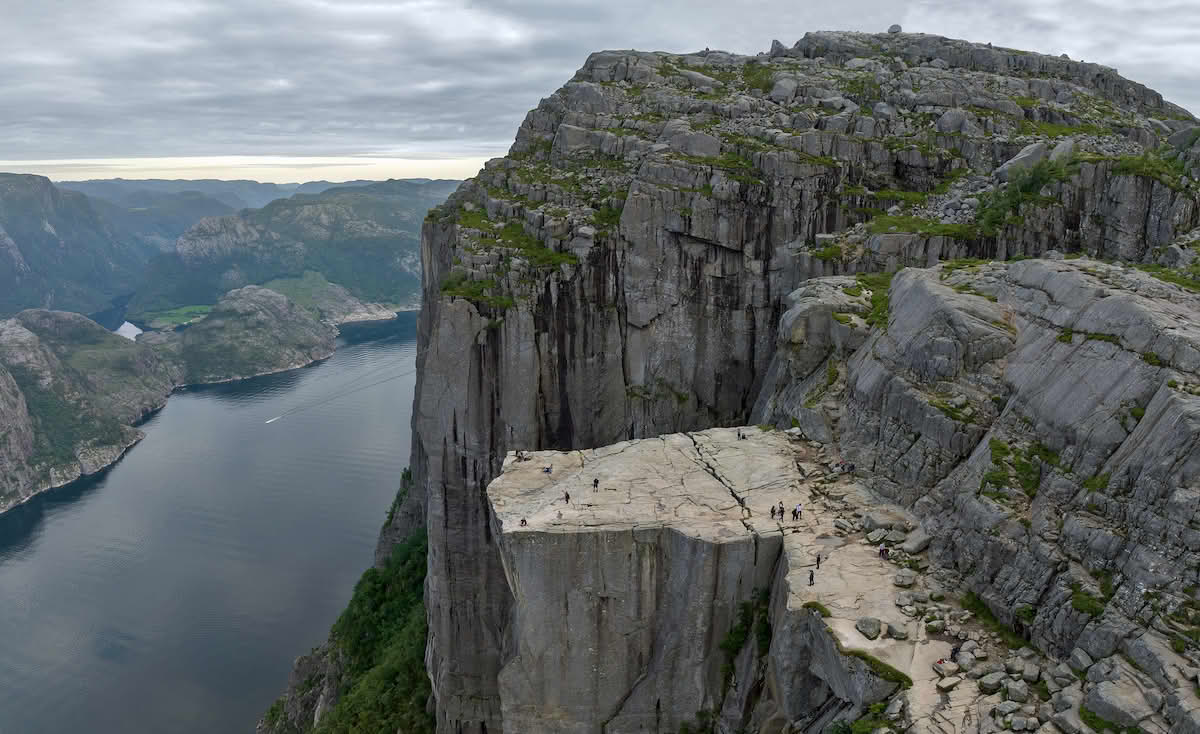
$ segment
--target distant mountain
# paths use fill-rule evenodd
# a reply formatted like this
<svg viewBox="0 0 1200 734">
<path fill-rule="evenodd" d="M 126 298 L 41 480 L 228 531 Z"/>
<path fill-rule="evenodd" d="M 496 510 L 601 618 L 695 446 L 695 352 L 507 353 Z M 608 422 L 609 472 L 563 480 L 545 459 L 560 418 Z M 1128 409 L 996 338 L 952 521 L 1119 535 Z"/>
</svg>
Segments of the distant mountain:
<svg viewBox="0 0 1200 734">
<path fill-rule="evenodd" d="M 346 288 L 353 295 L 368 302 L 403 303 L 414 300 L 420 283 L 420 230 L 426 211 L 443 202 L 459 182 L 440 180 L 393 180 L 361 186 L 339 186 L 314 195 L 300 194 L 233 215 L 202 220 L 179 238 L 174 252 L 155 257 L 142 286 L 129 304 L 129 319 L 146 323 L 166 311 L 215 303 L 223 293 L 236 288 L 282 278 L 298 278 L 312 271 Z"/>
<path fill-rule="evenodd" d="M 109 221 L 120 234 L 136 238 L 149 247 L 164 251 L 173 251 L 176 239 L 198 221 L 206 217 L 227 215 L 236 212 L 235 208 L 217 199 L 197 191 L 185 191 L 177 193 L 165 193 L 146 190 L 135 190 L 125 194 L 115 201 L 93 196 L 89 197 L 100 214 Z"/>
<path fill-rule="evenodd" d="M 135 180 L 117 178 L 58 182 L 60 188 L 76 191 L 116 203 L 124 203 L 128 196 L 148 192 L 163 194 L 180 194 L 186 192 L 197 192 L 222 202 L 233 210 L 248 208 L 260 208 L 277 199 L 288 197 L 295 193 L 308 193 L 315 194 L 336 186 L 352 186 L 376 183 L 371 181 L 356 181 L 340 184 L 324 181 L 278 184 L 244 180 L 229 181 L 208 179 L 192 180 L 180 180 L 149 179 Z"/>
<path fill-rule="evenodd" d="M 50 308 L 88 313 L 107 307 L 114 298 L 132 293 L 153 251 L 144 242 L 127 236 L 101 213 L 103 208 L 79 192 L 58 189 L 44 176 L 0 173 L 0 316 L 31 307 Z"/>
</svg>

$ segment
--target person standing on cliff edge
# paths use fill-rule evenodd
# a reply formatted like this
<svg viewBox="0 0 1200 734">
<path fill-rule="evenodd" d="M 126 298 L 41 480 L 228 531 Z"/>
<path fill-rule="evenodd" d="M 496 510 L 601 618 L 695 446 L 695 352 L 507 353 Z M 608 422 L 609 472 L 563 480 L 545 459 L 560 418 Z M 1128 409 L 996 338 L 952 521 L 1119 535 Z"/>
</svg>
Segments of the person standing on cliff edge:
<svg viewBox="0 0 1200 734">
<path fill-rule="evenodd" d="M 808 585 L 810 586 L 814 585 L 814 572 L 811 568 L 809 574 Z"/>
</svg>

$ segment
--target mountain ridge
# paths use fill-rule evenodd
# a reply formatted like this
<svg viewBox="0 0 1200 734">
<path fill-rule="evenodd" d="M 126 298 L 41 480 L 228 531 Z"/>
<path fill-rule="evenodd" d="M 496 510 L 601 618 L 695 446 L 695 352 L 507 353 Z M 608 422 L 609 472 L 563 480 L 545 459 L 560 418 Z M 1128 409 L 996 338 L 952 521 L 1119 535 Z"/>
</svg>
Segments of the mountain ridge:
<svg viewBox="0 0 1200 734">
<path fill-rule="evenodd" d="M 712 650 L 685 672 L 657 664 L 675 651 L 631 635 L 613 661 L 655 660 L 591 679 L 586 646 L 550 646 L 518 636 L 531 604 L 564 603 L 568 610 L 618 605 L 597 586 L 568 589 L 565 603 L 526 591 L 558 582 L 520 564 L 517 531 L 502 525 L 486 495 L 513 451 L 598 449 L 622 441 L 760 420 L 805 434 L 830 459 L 844 451 L 869 472 L 863 482 L 928 523 L 939 574 L 960 579 L 992 620 L 1040 620 L 1035 642 L 1051 657 L 1037 673 L 1099 654 L 1109 671 L 1118 646 L 1159 678 L 1153 713 L 1123 714 L 1106 687 L 1050 676 L 1064 694 L 1053 724 L 1071 734 L 1081 698 L 1113 717 L 1196 732 L 1195 700 L 1166 644 L 1135 621 L 1133 592 L 1111 607 L 1079 566 L 1185 604 L 1192 571 L 1170 564 L 1181 580 L 1173 587 L 1092 547 L 1121 548 L 1086 531 L 1106 506 L 1085 499 L 1104 482 L 1058 470 L 1094 439 L 1061 431 L 1027 374 L 1005 377 L 1010 344 L 1022 338 L 1061 344 L 1064 374 L 1093 374 L 1115 337 L 1095 322 L 1143 291 L 1161 310 L 1190 310 L 1200 281 L 1193 244 L 1200 225 L 1200 151 L 1195 117 L 1153 91 L 1097 64 L 921 34 L 819 32 L 761 55 L 594 52 L 572 79 L 525 116 L 512 147 L 430 213 L 422 230 L 423 285 L 411 473 L 381 534 L 378 564 L 417 526 L 428 531 L 426 665 L 437 732 L 556 731 L 816 731 L 862 717 L 868 728 L 923 726 L 924 699 L 883 701 L 904 679 L 862 657 L 841 656 L 809 607 L 800 620 L 773 590 L 765 620 L 774 633 L 766 651 L 730 644 L 733 661 Z M 346 672 L 343 642 L 337 636 L 312 654 L 259 731 L 310 731 L 362 682 Z M 1166 325 L 1155 324 L 1119 355 L 1132 376 L 1130 403 L 1087 402 L 1095 412 L 1122 411 L 1107 427 L 1115 441 L 1190 398 L 1166 393 L 1150 402 L 1143 388 L 1174 381 L 1163 371 Z M 556 694 L 522 688 L 527 655 L 579 661 L 578 677 L 543 681 Z M 569 550 L 574 564 L 608 568 L 596 534 Z M 1013 430 L 1027 420 L 1018 454 L 988 447 L 988 430 Z M 729 566 L 739 585 L 721 603 L 755 605 L 748 570 Z M 670 570 L 668 544 L 658 543 L 644 588 L 654 589 Z M 1178 433 L 1161 436 L 1180 467 L 1195 465 Z M 1060 311 L 1036 316 L 1013 298 L 1050 298 Z M 929 341 L 919 354 L 887 339 L 890 329 Z M 958 630 L 959 611 L 934 609 L 933 628 Z M 1157 554 L 1151 522 L 1130 553 Z M 1044 257 L 999 275 L 988 261 Z M 1018 725 L 980 710 L 979 731 Z M 1065 542 L 1053 517 L 1065 502 L 1073 524 Z M 706 624 L 704 608 L 668 627 Z M 860 518 L 846 517 L 845 536 L 866 531 Z M 1165 499 L 1149 496 L 1147 518 L 1162 512 Z M 727 700 L 723 665 L 740 684 Z M 657 700 L 647 689 L 683 692 Z M 669 687 L 694 672 L 694 686 Z M 1168 542 L 1170 558 L 1191 552 Z M 806 282 L 823 295 L 804 300 Z"/>
</svg>

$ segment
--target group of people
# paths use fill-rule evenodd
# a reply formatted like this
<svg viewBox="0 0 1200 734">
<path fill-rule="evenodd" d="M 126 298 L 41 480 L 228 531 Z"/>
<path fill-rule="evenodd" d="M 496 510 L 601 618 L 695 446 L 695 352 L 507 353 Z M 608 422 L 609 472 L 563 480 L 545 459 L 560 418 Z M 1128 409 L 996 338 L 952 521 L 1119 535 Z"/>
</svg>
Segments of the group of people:
<svg viewBox="0 0 1200 734">
<path fill-rule="evenodd" d="M 773 504 L 770 509 L 771 517 L 773 519 L 777 518 L 782 521 L 785 513 L 784 503 L 780 501 L 777 508 Z M 792 520 L 795 521 L 802 519 L 802 504 L 798 502 L 791 512 Z"/>
<path fill-rule="evenodd" d="M 843 460 L 839 460 L 834 466 L 835 471 L 838 473 L 853 473 L 855 470 L 855 466 L 853 463 L 849 463 Z"/>
</svg>

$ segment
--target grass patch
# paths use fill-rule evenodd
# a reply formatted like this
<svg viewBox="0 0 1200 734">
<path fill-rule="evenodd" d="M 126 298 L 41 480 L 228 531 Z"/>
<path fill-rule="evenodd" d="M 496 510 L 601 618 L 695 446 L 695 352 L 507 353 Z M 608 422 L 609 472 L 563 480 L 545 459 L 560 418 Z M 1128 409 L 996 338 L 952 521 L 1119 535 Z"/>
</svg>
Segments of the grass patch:
<svg viewBox="0 0 1200 734">
<path fill-rule="evenodd" d="M 1113 722 L 1106 720 L 1090 710 L 1085 706 L 1081 705 L 1079 709 L 1079 717 L 1081 721 L 1091 729 L 1098 734 L 1103 734 L 1107 731 L 1116 734 L 1142 734 L 1143 730 L 1139 727 L 1123 727 Z"/>
<path fill-rule="evenodd" d="M 999 464 L 1005 460 L 1011 453 L 1011 449 L 1007 443 L 998 439 L 991 439 L 989 442 L 989 447 L 993 463 Z"/>
<path fill-rule="evenodd" d="M 498 283 L 493 279 L 471 280 L 463 271 L 453 271 L 443 282 L 441 286 L 441 293 L 446 296 L 463 298 L 476 304 L 501 309 L 506 309 L 515 305 L 514 299 L 503 293 Z"/>
<path fill-rule="evenodd" d="M 817 601 L 813 600 L 805 602 L 802 606 L 803 608 L 815 610 L 822 618 L 827 618 L 832 616 L 830 611 L 824 605 Z"/>
<path fill-rule="evenodd" d="M 145 312 L 142 317 L 149 328 L 163 330 L 200 320 L 211 312 L 212 305 L 189 305 L 167 310 Z"/>
<path fill-rule="evenodd" d="M 1106 605 L 1104 601 L 1094 596 L 1083 590 L 1077 582 L 1071 586 L 1072 592 L 1071 600 L 1072 606 L 1075 610 L 1086 614 L 1092 617 L 1100 616 L 1103 612 Z"/>
<path fill-rule="evenodd" d="M 855 649 L 841 649 L 843 654 L 862 660 L 871 670 L 875 675 L 884 680 L 898 684 L 902 688 L 911 688 L 913 683 L 908 675 L 864 651 Z"/>
<path fill-rule="evenodd" d="M 829 261 L 841 259 L 843 255 L 843 251 L 840 245 L 836 244 L 832 244 L 818 250 L 812 251 L 812 255 L 816 258 L 823 261 Z"/>
<path fill-rule="evenodd" d="M 1027 642 L 1009 627 L 999 622 L 983 600 L 973 592 L 967 592 L 959 601 L 965 610 L 972 612 L 977 620 L 991 631 L 999 635 L 1006 646 L 1013 650 L 1027 645 Z"/>
<path fill-rule="evenodd" d="M 1161 359 L 1158 355 L 1152 352 L 1145 352 L 1141 355 L 1144 361 L 1153 366 L 1160 367 L 1167 365 L 1165 361 Z"/>
<path fill-rule="evenodd" d="M 978 237 L 978 232 L 973 225 L 944 223 L 907 215 L 890 215 L 884 214 L 873 217 L 868 226 L 868 231 L 873 234 L 885 234 L 892 231 L 917 234 L 928 236 L 943 236 L 959 239 L 970 240 Z"/>
<path fill-rule="evenodd" d="M 1134 175 L 1154 179 L 1173 190 L 1180 191 L 1186 188 L 1180 184 L 1180 178 L 1187 176 L 1186 162 L 1181 158 L 1171 161 L 1166 160 L 1149 151 L 1139 156 L 1122 156 L 1117 158 L 1112 173 L 1120 175 Z"/>
<path fill-rule="evenodd" d="M 874 192 L 871 195 L 876 199 L 884 201 L 894 201 L 903 202 L 912 205 L 919 205 L 924 203 L 928 198 L 929 194 L 921 192 L 904 191 L 887 189 Z"/>
<path fill-rule="evenodd" d="M 1193 292 L 1200 292 L 1200 263 L 1195 263 L 1186 270 L 1176 270 L 1153 264 L 1134 264 L 1136 268 L 1151 275 L 1160 280 L 1177 285 Z"/>
<path fill-rule="evenodd" d="M 839 323 L 844 324 L 848 324 L 852 321 L 850 314 L 845 313 L 841 312 L 833 312 L 832 317 Z"/>
<path fill-rule="evenodd" d="M 863 318 L 868 324 L 886 331 L 889 317 L 890 295 L 889 297 L 890 285 L 895 273 L 873 273 L 869 274 L 859 274 L 856 278 L 859 286 L 870 291 L 871 311 Z"/>
<path fill-rule="evenodd" d="M 768 65 L 762 64 L 755 61 L 749 61 L 743 66 L 742 73 L 742 78 L 748 89 L 757 89 L 765 93 L 770 92 L 774 85 L 773 80 L 774 69 Z"/>
<path fill-rule="evenodd" d="M 1082 482 L 1082 486 L 1089 492 L 1104 490 L 1109 486 L 1111 476 L 1110 472 L 1096 475 Z"/>
<path fill-rule="evenodd" d="M 1058 204 L 1057 200 L 1043 198 L 1040 192 L 1046 186 L 1069 178 L 1068 166 L 1044 160 L 1029 168 L 1017 170 L 1011 174 L 1009 182 L 1005 188 L 986 195 L 982 198 L 976 220 L 979 228 L 984 234 L 995 236 L 1004 225 L 1020 222 L 1019 211 L 1024 204 L 1035 202 Z"/>
</svg>

